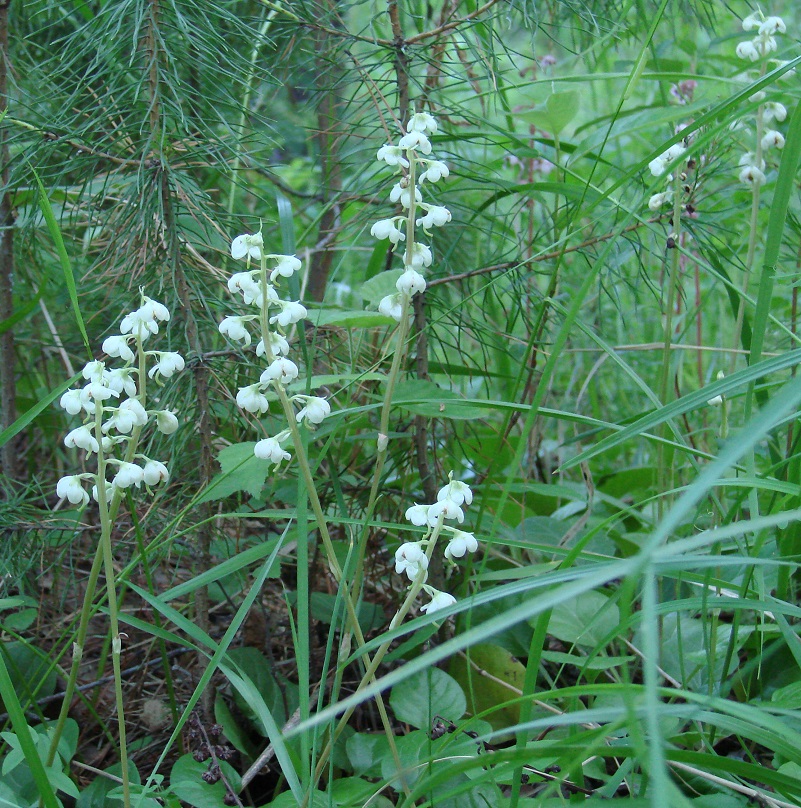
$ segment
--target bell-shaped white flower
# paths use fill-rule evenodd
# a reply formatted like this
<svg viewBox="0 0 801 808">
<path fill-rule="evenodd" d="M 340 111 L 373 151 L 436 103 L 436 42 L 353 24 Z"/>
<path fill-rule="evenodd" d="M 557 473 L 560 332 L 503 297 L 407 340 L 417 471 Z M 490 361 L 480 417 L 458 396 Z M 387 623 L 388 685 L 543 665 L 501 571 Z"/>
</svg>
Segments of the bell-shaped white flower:
<svg viewBox="0 0 801 808">
<path fill-rule="evenodd" d="M 135 355 L 128 343 L 129 337 L 121 335 L 114 335 L 106 338 L 102 344 L 102 349 L 109 357 L 119 357 L 125 362 L 133 362 Z"/>
<path fill-rule="evenodd" d="M 249 257 L 257 261 L 261 259 L 261 249 L 263 246 L 263 240 L 261 232 L 254 234 L 242 234 L 233 239 L 231 246 L 231 254 L 234 259 L 240 259 Z"/>
<path fill-rule="evenodd" d="M 86 505 L 89 500 L 89 494 L 83 489 L 81 477 L 77 475 L 62 477 L 57 484 L 57 495 L 61 498 L 66 498 L 70 503 L 75 504 Z"/>
<path fill-rule="evenodd" d="M 427 162 L 426 170 L 420 175 L 419 180 L 421 183 L 426 180 L 432 183 L 436 183 L 441 179 L 449 177 L 449 168 L 444 162 L 437 160 L 431 160 Z"/>
<path fill-rule="evenodd" d="M 119 393 L 125 392 L 126 396 L 133 397 L 137 396 L 137 389 L 136 382 L 133 376 L 137 371 L 134 367 L 127 367 L 123 368 L 115 368 L 108 372 L 107 380 L 107 384 L 109 388 Z"/>
<path fill-rule="evenodd" d="M 173 411 L 167 410 L 155 411 L 157 430 L 163 434 L 168 435 L 173 434 L 179 427 L 179 422 Z"/>
<path fill-rule="evenodd" d="M 152 460 L 148 460 L 142 470 L 142 477 L 147 486 L 153 486 L 162 482 L 166 482 L 169 478 L 169 473 L 167 467 L 159 461 Z"/>
<path fill-rule="evenodd" d="M 258 458 L 270 461 L 275 464 L 279 464 L 282 460 L 289 460 L 292 455 L 282 447 L 279 441 L 280 435 L 279 436 L 266 438 L 257 442 L 254 447 L 254 455 Z"/>
<path fill-rule="evenodd" d="M 286 301 L 278 301 L 281 306 L 281 311 L 276 315 L 270 318 L 270 324 L 278 323 L 282 327 L 299 322 L 307 317 L 308 313 L 305 307 L 298 302 Z"/>
<path fill-rule="evenodd" d="M 299 370 L 296 364 L 285 357 L 275 359 L 261 375 L 260 380 L 261 384 L 268 384 L 273 381 L 277 381 L 282 384 L 289 384 L 299 376 Z"/>
<path fill-rule="evenodd" d="M 651 211 L 657 211 L 664 205 L 669 202 L 672 196 L 671 192 L 667 191 L 666 192 L 658 193 L 651 196 L 648 202 L 648 206 Z"/>
<path fill-rule="evenodd" d="M 397 574 L 401 574 L 405 573 L 411 581 L 415 581 L 422 571 L 424 578 L 427 573 L 429 562 L 425 552 L 420 542 L 408 542 L 401 545 L 395 552 L 395 570 Z"/>
<path fill-rule="evenodd" d="M 400 323 L 403 315 L 401 294 L 394 294 L 383 297 L 378 306 L 378 311 L 385 316 L 390 317 Z"/>
<path fill-rule="evenodd" d="M 411 202 L 411 189 L 398 182 L 390 191 L 390 202 L 395 203 L 400 202 L 404 209 L 409 209 Z M 415 186 L 414 191 L 415 204 L 422 203 L 422 197 L 419 189 Z"/>
<path fill-rule="evenodd" d="M 766 124 L 774 120 L 778 122 L 782 122 L 786 119 L 787 113 L 786 107 L 779 102 L 768 102 L 764 105 L 763 112 L 763 119 Z"/>
<path fill-rule="evenodd" d="M 767 150 L 771 148 L 782 149 L 785 144 L 785 138 L 780 132 L 771 129 L 766 131 L 761 141 L 761 143 L 763 150 Z"/>
<path fill-rule="evenodd" d="M 135 426 L 143 426 L 147 424 L 148 418 L 147 412 L 137 399 L 131 398 L 121 402 L 119 407 L 115 410 L 113 415 L 102 427 L 103 433 L 108 433 L 111 429 L 115 429 L 122 434 L 129 434 Z"/>
<path fill-rule="evenodd" d="M 146 296 L 143 296 L 143 302 L 139 310 L 142 317 L 148 319 L 166 322 L 170 320 L 170 313 L 166 306 Z"/>
<path fill-rule="evenodd" d="M 103 381 L 107 374 L 104 361 L 95 360 L 87 363 L 82 370 L 82 375 L 84 379 L 93 382 L 103 382 Z"/>
<path fill-rule="evenodd" d="M 285 337 L 277 332 L 270 332 L 269 337 L 272 354 L 275 356 L 288 354 L 290 349 L 289 343 Z M 257 356 L 264 356 L 266 352 L 263 340 L 259 340 L 256 349 Z"/>
<path fill-rule="evenodd" d="M 477 551 L 478 543 L 473 533 L 458 530 L 454 530 L 453 535 L 448 544 L 444 552 L 445 557 L 451 561 L 455 558 L 461 558 L 469 552 L 471 553 Z"/>
<path fill-rule="evenodd" d="M 270 281 L 274 283 L 278 276 L 289 278 L 302 267 L 302 262 L 294 256 L 286 255 L 274 255 L 269 257 L 279 259 L 276 265 L 270 273 Z"/>
<path fill-rule="evenodd" d="M 220 333 L 232 340 L 237 342 L 241 341 L 246 346 L 250 345 L 251 339 L 250 334 L 243 324 L 251 318 L 247 317 L 227 316 L 220 322 L 219 329 Z"/>
<path fill-rule="evenodd" d="M 83 388 L 83 395 L 86 399 L 90 399 L 95 402 L 100 401 L 105 401 L 111 398 L 119 398 L 119 392 L 106 384 L 107 378 L 102 382 L 91 382 Z M 84 403 L 84 408 L 87 409 L 86 403 Z M 90 411 L 94 413 L 94 408 Z"/>
<path fill-rule="evenodd" d="M 432 254 L 429 246 L 415 241 L 410 257 L 404 256 L 405 268 L 409 268 L 417 270 L 430 266 L 432 262 Z"/>
<path fill-rule="evenodd" d="M 69 448 L 81 448 L 91 453 L 97 453 L 99 448 L 98 442 L 91 430 L 88 426 L 84 425 L 74 429 L 65 436 L 63 444 Z"/>
<path fill-rule="evenodd" d="M 739 177 L 740 182 L 752 187 L 759 187 L 765 184 L 766 180 L 766 177 L 762 170 L 755 166 L 746 165 L 740 172 Z"/>
<path fill-rule="evenodd" d="M 419 112 L 412 115 L 407 124 L 407 132 L 420 132 L 428 134 L 435 134 L 438 128 L 435 118 L 428 113 L 423 112 Z"/>
<path fill-rule="evenodd" d="M 233 294 L 242 294 L 245 303 L 249 305 L 257 298 L 261 295 L 260 287 L 257 281 L 254 279 L 253 272 L 243 272 L 233 274 L 229 279 L 227 284 L 229 291 Z"/>
<path fill-rule="evenodd" d="M 114 492 L 114 487 L 112 483 L 104 480 L 105 500 L 108 504 Z M 92 499 L 97 502 L 99 502 L 98 486 L 96 484 L 92 486 Z"/>
<path fill-rule="evenodd" d="M 449 476 L 449 483 L 438 491 L 437 498 L 438 501 L 449 500 L 460 506 L 464 504 L 468 506 L 472 503 L 473 499 L 472 491 L 466 483 L 452 479 L 452 472 Z"/>
<path fill-rule="evenodd" d="M 762 15 L 758 12 L 754 12 L 742 20 L 742 30 L 747 31 L 758 29 L 762 21 Z"/>
<path fill-rule="evenodd" d="M 307 397 L 298 397 L 298 399 L 305 401 L 305 405 L 296 415 L 296 420 L 299 424 L 305 422 L 313 424 L 319 424 L 331 413 L 331 409 L 327 400 L 323 398 L 311 396 Z"/>
<path fill-rule="evenodd" d="M 183 371 L 186 362 L 178 352 L 156 352 L 158 359 L 157 363 L 148 371 L 148 375 L 151 379 L 157 374 L 164 378 L 169 378 L 177 372 Z"/>
<path fill-rule="evenodd" d="M 436 590 L 431 590 L 432 598 L 430 602 L 421 606 L 420 610 L 425 613 L 430 614 L 442 609 L 445 609 L 457 603 L 456 599 L 448 593 Z"/>
<path fill-rule="evenodd" d="M 426 134 L 420 131 L 410 131 L 400 139 L 398 146 L 404 150 L 414 150 L 426 155 L 430 154 L 432 149 L 430 142 Z"/>
<path fill-rule="evenodd" d="M 464 515 L 460 506 L 450 499 L 445 498 L 430 506 L 428 510 L 427 519 L 430 526 L 435 526 L 441 514 L 444 519 L 455 519 L 461 524 L 464 520 Z"/>
<path fill-rule="evenodd" d="M 753 42 L 749 41 L 742 41 L 736 47 L 735 52 L 738 58 L 754 62 L 759 60 L 759 52 Z"/>
<path fill-rule="evenodd" d="M 70 414 L 75 415 L 82 411 L 83 404 L 80 390 L 67 390 L 62 396 L 59 402 L 60 406 Z"/>
<path fill-rule="evenodd" d="M 144 478 L 144 469 L 136 464 L 123 461 L 118 461 L 118 470 L 112 481 L 113 485 L 119 488 L 127 488 L 133 486 L 139 487 Z"/>
<path fill-rule="evenodd" d="M 424 231 L 428 231 L 434 226 L 442 226 L 451 221 L 451 212 L 446 208 L 441 206 L 429 205 L 423 205 L 427 213 L 421 218 L 416 220 L 416 224 L 423 227 Z"/>
<path fill-rule="evenodd" d="M 259 383 L 241 388 L 236 397 L 236 402 L 239 407 L 249 412 L 260 414 L 269 410 L 269 402 L 265 395 L 261 392 Z"/>
<path fill-rule="evenodd" d="M 411 296 L 415 294 L 424 292 L 426 288 L 426 282 L 422 275 L 421 275 L 413 269 L 407 268 L 398 279 L 396 283 L 396 287 L 399 293 Z"/>
<path fill-rule="evenodd" d="M 120 324 L 120 330 L 122 335 L 131 334 L 143 340 L 148 338 L 152 334 L 158 334 L 158 325 L 152 309 L 140 308 L 124 316 Z"/>
<path fill-rule="evenodd" d="M 395 146 L 390 144 L 386 144 L 379 149 L 377 153 L 377 160 L 386 162 L 390 166 L 400 166 L 407 169 L 410 165 L 408 160 L 404 157 L 404 152 L 399 146 Z"/>
<path fill-rule="evenodd" d="M 428 524 L 428 513 L 430 506 L 423 504 L 415 504 L 407 509 L 405 513 L 405 518 L 410 521 L 413 525 L 420 526 Z"/>
<path fill-rule="evenodd" d="M 765 56 L 777 50 L 777 44 L 775 38 L 772 36 L 765 36 L 759 35 L 754 41 L 755 47 L 760 56 Z"/>
<path fill-rule="evenodd" d="M 396 224 L 396 219 L 384 219 L 374 223 L 371 229 L 371 235 L 376 238 L 381 239 L 389 239 L 392 244 L 396 244 L 400 241 L 405 241 L 406 237 L 405 233 Z"/>
</svg>

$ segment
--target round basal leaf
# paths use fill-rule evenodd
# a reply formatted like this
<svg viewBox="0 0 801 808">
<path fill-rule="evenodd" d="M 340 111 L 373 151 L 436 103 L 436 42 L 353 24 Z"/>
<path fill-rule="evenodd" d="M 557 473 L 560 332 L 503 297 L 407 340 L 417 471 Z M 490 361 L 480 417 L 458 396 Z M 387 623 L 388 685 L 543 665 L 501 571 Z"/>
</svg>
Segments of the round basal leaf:
<svg viewBox="0 0 801 808">
<path fill-rule="evenodd" d="M 380 769 L 382 758 L 389 753 L 388 741 L 384 735 L 378 734 L 355 733 L 346 741 L 346 751 L 351 767 L 356 775 L 361 775 L 371 777 L 379 777 Z"/>
<path fill-rule="evenodd" d="M 177 760 L 172 769 L 170 779 L 172 791 L 183 801 L 196 808 L 227 808 L 225 801 L 226 788 L 222 781 L 212 784 L 206 783 L 202 778 L 203 773 L 208 769 L 208 762 L 198 762 L 188 753 Z M 235 769 L 224 761 L 220 761 L 220 768 L 231 787 L 238 792 L 240 785 L 240 778 Z"/>
<path fill-rule="evenodd" d="M 578 91 L 572 90 L 551 94 L 545 103 L 533 109 L 517 113 L 519 117 L 541 129 L 553 134 L 559 134 L 575 117 L 579 111 L 580 95 Z"/>
<path fill-rule="evenodd" d="M 438 715 L 447 720 L 456 721 L 463 715 L 466 709 L 466 699 L 461 687 L 452 677 L 440 669 L 432 667 L 414 674 L 393 688 L 390 698 L 390 704 L 398 720 L 419 728 L 430 729 L 434 717 Z"/>
<path fill-rule="evenodd" d="M 396 293 L 397 289 L 395 285 L 401 274 L 401 270 L 388 270 L 380 273 L 371 278 L 363 284 L 360 291 L 363 299 L 376 309 L 382 298 Z"/>
<path fill-rule="evenodd" d="M 432 381 L 423 379 L 413 379 L 399 383 L 396 387 L 392 403 L 414 414 L 432 418 L 442 418 L 462 420 L 474 420 L 487 417 L 488 411 L 460 397 L 451 391 L 441 388 Z"/>
<path fill-rule="evenodd" d="M 393 319 L 375 311 L 357 310 L 346 310 L 330 308 L 310 312 L 308 319 L 316 326 L 336 326 L 345 328 L 356 327 L 366 328 L 367 327 L 382 326 L 396 323 Z"/>
<path fill-rule="evenodd" d="M 567 643 L 593 648 L 600 644 L 608 634 L 616 629 L 620 622 L 619 607 L 599 592 L 589 591 L 554 607 L 548 629 L 550 634 Z"/>
</svg>

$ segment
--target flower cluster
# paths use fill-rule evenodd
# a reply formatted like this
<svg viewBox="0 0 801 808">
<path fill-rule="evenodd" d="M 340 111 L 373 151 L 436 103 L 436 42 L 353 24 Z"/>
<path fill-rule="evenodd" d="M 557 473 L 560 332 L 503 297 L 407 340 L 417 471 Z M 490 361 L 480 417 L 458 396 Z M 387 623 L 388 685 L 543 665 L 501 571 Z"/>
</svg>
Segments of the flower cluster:
<svg viewBox="0 0 801 808">
<path fill-rule="evenodd" d="M 463 507 L 472 504 L 473 495 L 468 485 L 460 481 L 455 481 L 450 473 L 449 483 L 438 492 L 436 503 L 430 505 L 416 504 L 407 509 L 405 516 L 414 526 L 427 526 L 427 533 L 422 540 L 402 544 L 395 553 L 395 569 L 398 574 L 405 574 L 414 583 L 418 583 L 431 597 L 431 601 L 421 607 L 421 611 L 430 613 L 454 604 L 456 600 L 448 593 L 439 591 L 425 584 L 429 562 L 440 534 L 445 531 L 450 537 L 444 552 L 445 558 L 451 562 L 477 550 L 478 543 L 473 533 L 464 531 L 446 523 L 450 520 L 462 525 L 464 518 Z"/>
<path fill-rule="evenodd" d="M 664 191 L 653 194 L 649 199 L 648 204 L 649 209 L 655 212 L 665 205 L 673 203 L 675 172 L 680 171 L 679 177 L 683 183 L 686 179 L 686 168 L 693 163 L 684 157 L 690 137 L 686 137 L 683 141 L 675 144 L 649 163 L 649 170 L 654 177 L 662 177 L 668 170 L 667 183 Z M 679 134 L 688 124 L 682 123 L 676 127 L 675 134 Z M 691 190 L 689 186 L 685 185 L 682 189 L 686 197 Z"/>
<path fill-rule="evenodd" d="M 241 316 L 226 316 L 219 325 L 219 331 L 233 341 L 249 346 L 252 340 L 249 325 L 254 322 L 260 334 L 256 349 L 257 356 L 263 356 L 268 364 L 257 382 L 239 389 L 236 400 L 239 407 L 254 414 L 261 414 L 269 410 L 268 390 L 284 392 L 285 387 L 299 378 L 299 368 L 288 356 L 290 349 L 287 329 L 307 317 L 308 312 L 300 302 L 282 298 L 276 288 L 282 279 L 289 279 L 303 266 L 296 256 L 264 253 L 262 233 L 238 235 L 231 244 L 231 254 L 234 259 L 245 259 L 246 271 L 234 273 L 228 280 L 229 292 L 241 294 L 245 304 L 255 308 L 258 313 Z M 297 394 L 288 399 L 301 405 L 295 416 L 297 423 L 313 427 L 321 423 L 331 412 L 329 401 L 320 397 Z M 255 456 L 277 464 L 292 457 L 282 446 L 291 438 L 290 430 L 283 430 L 276 435 L 257 442 L 254 449 Z M 251 269 L 251 261 L 258 262 L 257 268 Z"/>
<path fill-rule="evenodd" d="M 107 337 L 101 348 L 109 357 L 122 359 L 123 366 L 109 369 L 104 361 L 91 361 L 83 367 L 82 376 L 86 383 L 82 388 L 66 391 L 60 399 L 60 406 L 72 415 L 83 414 L 84 423 L 67 434 L 63 443 L 69 448 L 80 448 L 99 455 L 98 467 L 105 472 L 102 481 L 107 502 L 116 489 L 154 485 L 168 480 L 169 472 L 164 464 L 135 452 L 140 430 L 152 420 L 160 432 L 167 435 L 174 433 L 179 427 L 175 412 L 168 410 L 146 410 L 145 405 L 145 389 L 147 377 L 158 380 L 169 378 L 184 368 L 184 361 L 179 353 L 144 349 L 144 343 L 153 335 L 158 334 L 160 323 L 170 320 L 170 314 L 165 306 L 142 294 L 140 307 L 123 318 L 120 324 L 120 334 Z M 86 505 L 90 499 L 83 483 L 92 482 L 92 497 L 99 502 L 99 474 L 86 473 L 62 477 L 57 484 L 57 495 L 76 505 Z M 115 447 L 124 447 L 126 459 L 118 459 L 112 456 Z M 104 478 L 107 467 L 116 471 L 111 480 Z M 148 359 L 153 364 L 145 375 Z M 145 361 L 136 362 L 138 357 Z"/>
<path fill-rule="evenodd" d="M 781 150 L 785 144 L 784 136 L 777 130 L 772 127 L 772 123 L 784 121 L 787 113 L 785 107 L 779 102 L 763 102 L 766 97 L 765 91 L 759 91 L 750 97 L 751 101 L 759 104 L 756 117 L 756 144 L 754 149 L 743 154 L 739 161 L 739 181 L 752 188 L 758 188 L 766 183 L 764 154 L 774 149 Z M 785 22 L 779 17 L 774 16 L 764 17 L 761 12 L 755 12 L 744 19 L 742 23 L 743 31 L 756 31 L 756 36 L 751 40 L 740 42 L 736 49 L 737 56 L 745 61 L 760 62 L 777 48 L 775 34 L 782 34 L 786 32 Z M 745 75 L 746 79 L 751 80 L 752 76 Z M 772 60 L 780 64 L 779 60 Z"/>
<path fill-rule="evenodd" d="M 404 213 L 374 222 L 370 232 L 377 239 L 389 239 L 395 251 L 404 242 L 403 253 L 404 270 L 396 284 L 397 293 L 382 298 L 378 307 L 380 312 L 400 322 L 404 308 L 413 295 L 425 291 L 426 283 L 421 271 L 432 264 L 432 252 L 428 245 L 418 242 L 415 237 L 415 227 L 422 227 L 424 234 L 429 237 L 433 228 L 443 226 L 452 220 L 448 208 L 424 202 L 420 189 L 424 182 L 434 184 L 449 176 L 449 169 L 445 163 L 431 156 L 432 148 L 429 137 L 437 132 L 437 121 L 428 113 L 420 112 L 412 115 L 406 126 L 406 133 L 399 140 L 397 145 L 387 144 L 378 149 L 377 159 L 401 172 L 402 176 L 390 193 L 390 201 L 401 205 Z"/>
</svg>

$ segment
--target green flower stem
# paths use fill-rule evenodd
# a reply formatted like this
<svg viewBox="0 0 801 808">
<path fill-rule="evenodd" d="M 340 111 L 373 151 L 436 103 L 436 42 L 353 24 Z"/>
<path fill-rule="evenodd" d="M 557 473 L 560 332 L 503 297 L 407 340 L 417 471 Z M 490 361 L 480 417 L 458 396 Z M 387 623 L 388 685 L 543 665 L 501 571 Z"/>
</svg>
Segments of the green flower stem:
<svg viewBox="0 0 801 808">
<path fill-rule="evenodd" d="M 409 589 L 406 597 L 390 623 L 388 629 L 389 633 L 402 623 L 416 599 L 426 579 L 426 569 L 421 569 Z M 358 706 L 354 705 L 346 710 L 340 718 L 332 736 L 328 741 L 320 757 L 315 772 L 315 782 L 321 776 L 334 744 Z M 354 693 L 357 694 L 367 686 L 375 678 L 375 674 L 381 662 L 392 644 L 392 639 L 379 646 Z M 430 561 L 437 543 L 444 521 L 444 514 L 440 514 L 436 524 L 428 540 L 429 544 L 426 553 L 426 558 Z"/>
<path fill-rule="evenodd" d="M 99 444 L 97 470 L 97 495 L 101 525 L 100 545 L 102 549 L 112 642 L 112 660 L 114 676 L 119 738 L 120 761 L 124 808 L 130 808 L 130 786 L 127 753 L 126 732 L 120 658 L 121 650 L 115 582 L 115 574 L 111 538 L 112 521 L 110 517 L 109 503 L 106 497 L 106 460 L 102 445 L 103 434 L 102 429 L 103 406 L 101 402 L 97 402 L 95 409 L 95 436 Z"/>
</svg>

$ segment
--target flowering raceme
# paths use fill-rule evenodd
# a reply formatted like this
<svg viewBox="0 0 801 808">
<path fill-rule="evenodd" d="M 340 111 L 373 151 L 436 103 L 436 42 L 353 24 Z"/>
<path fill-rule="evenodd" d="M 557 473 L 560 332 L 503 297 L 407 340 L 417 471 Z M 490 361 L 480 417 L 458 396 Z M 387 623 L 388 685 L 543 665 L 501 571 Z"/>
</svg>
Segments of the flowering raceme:
<svg viewBox="0 0 801 808">
<path fill-rule="evenodd" d="M 430 613 L 456 603 L 455 597 L 435 589 L 425 583 L 430 560 L 441 532 L 451 535 L 444 553 L 445 558 L 453 564 L 455 558 L 462 558 L 478 549 L 478 542 L 473 533 L 460 530 L 447 523 L 454 521 L 460 524 L 464 521 L 463 506 L 468 507 L 473 501 L 472 489 L 465 483 L 454 479 L 450 473 L 448 484 L 439 490 L 436 503 L 430 504 L 414 504 L 405 511 L 405 518 L 417 527 L 426 526 L 426 534 L 421 541 L 403 543 L 395 553 L 395 569 L 398 574 L 405 573 L 414 586 L 418 585 L 431 596 L 431 602 L 421 607 L 422 612 Z"/>
<path fill-rule="evenodd" d="M 103 343 L 103 350 L 111 358 L 118 358 L 125 363 L 123 367 L 107 368 L 105 362 L 96 360 L 85 364 L 81 374 L 86 383 L 82 389 L 66 391 L 60 399 L 60 406 L 71 415 L 84 414 L 84 423 L 68 433 L 64 440 L 65 447 L 84 449 L 87 453 L 103 455 L 98 467 L 113 469 L 115 473 L 111 481 L 102 479 L 106 505 L 116 490 L 145 485 L 151 487 L 168 480 L 169 473 L 165 465 L 136 451 L 140 431 L 153 420 L 159 432 L 166 435 L 174 433 L 179 425 L 174 412 L 167 410 L 149 410 L 145 408 L 147 378 L 168 379 L 185 367 L 184 359 L 176 352 L 144 350 L 145 342 L 159 332 L 159 326 L 171 318 L 165 305 L 146 297 L 142 292 L 140 308 L 125 315 L 120 324 L 120 334 L 107 337 Z M 90 482 L 93 498 L 99 501 L 99 474 L 85 473 L 63 477 L 57 484 L 57 494 L 73 504 L 84 505 L 90 500 L 83 483 Z M 113 456 L 114 447 L 124 448 L 125 459 Z M 149 360 L 156 360 L 148 373 L 146 366 Z M 141 366 L 136 357 L 142 357 Z"/>
<path fill-rule="evenodd" d="M 376 221 L 371 228 L 371 235 L 379 240 L 388 239 L 395 251 L 404 243 L 403 258 L 404 272 L 396 283 L 397 293 L 383 297 L 378 306 L 378 312 L 400 322 L 413 296 L 425 291 L 426 283 L 419 271 L 432 264 L 431 247 L 416 240 L 414 227 L 421 227 L 427 236 L 433 227 L 441 227 L 451 221 L 451 213 L 447 208 L 425 202 L 419 186 L 425 181 L 432 185 L 449 176 L 448 166 L 442 161 L 429 157 L 432 147 L 429 137 L 437 132 L 437 121 L 428 113 L 420 112 L 412 115 L 406 125 L 406 131 L 396 145 L 386 144 L 377 151 L 377 160 L 404 173 L 390 191 L 390 203 L 400 203 L 403 214 Z M 418 210 L 423 212 L 417 217 Z"/>
<path fill-rule="evenodd" d="M 268 364 L 261 373 L 258 382 L 240 388 L 236 397 L 237 406 L 259 416 L 270 409 L 270 395 L 286 396 L 286 387 L 299 379 L 300 370 L 296 363 L 286 356 L 291 352 L 287 329 L 307 317 L 308 312 L 300 302 L 282 298 L 276 285 L 293 277 L 302 268 L 302 263 L 296 256 L 279 254 L 265 254 L 262 233 L 240 235 L 233 239 L 231 246 L 232 258 L 246 260 L 248 267 L 247 271 L 234 273 L 228 280 L 228 289 L 234 294 L 241 294 L 244 303 L 257 309 L 259 313 L 242 316 L 226 316 L 219 325 L 219 331 L 226 337 L 247 347 L 252 342 L 249 326 L 254 325 L 259 329 L 256 346 L 256 357 L 264 357 Z M 314 429 L 332 412 L 329 403 L 323 398 L 298 394 L 282 400 L 302 405 L 295 417 L 296 422 Z M 291 454 L 281 445 L 291 438 L 291 430 L 283 430 L 277 435 L 262 439 L 255 444 L 254 453 L 257 458 L 279 465 L 282 461 L 291 459 Z M 259 261 L 259 269 L 249 269 L 251 261 Z"/>
</svg>

